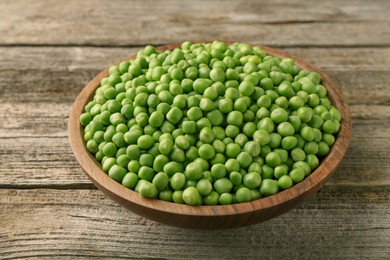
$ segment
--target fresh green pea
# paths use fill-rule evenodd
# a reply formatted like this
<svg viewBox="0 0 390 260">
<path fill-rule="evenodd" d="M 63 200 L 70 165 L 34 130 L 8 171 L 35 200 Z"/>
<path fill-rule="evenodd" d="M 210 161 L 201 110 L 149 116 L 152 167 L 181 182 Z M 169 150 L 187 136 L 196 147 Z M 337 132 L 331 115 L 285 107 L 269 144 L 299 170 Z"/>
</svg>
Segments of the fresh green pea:
<svg viewBox="0 0 390 260">
<path fill-rule="evenodd" d="M 280 177 L 277 182 L 280 189 L 284 190 L 289 188 L 293 186 L 293 182 L 292 178 L 288 175 L 284 175 Z"/>
<path fill-rule="evenodd" d="M 241 203 L 244 202 L 248 202 L 252 200 L 252 194 L 250 190 L 246 187 L 240 187 L 236 192 L 236 196 L 237 202 Z"/>
<path fill-rule="evenodd" d="M 293 136 L 295 132 L 294 126 L 291 123 L 287 122 L 281 122 L 277 127 L 277 132 L 283 137 L 289 136 Z"/>
<path fill-rule="evenodd" d="M 123 179 L 127 172 L 128 171 L 124 168 L 118 165 L 114 165 L 109 169 L 108 174 L 111 178 L 119 182 L 122 182 Z"/>
<path fill-rule="evenodd" d="M 229 179 L 225 178 L 219 178 L 214 182 L 213 186 L 216 192 L 220 194 L 225 193 L 229 193 L 230 191 L 233 187 L 233 185 Z"/>
<path fill-rule="evenodd" d="M 198 190 L 194 187 L 187 187 L 183 192 L 182 197 L 184 202 L 189 205 L 197 205 L 201 204 L 202 200 L 201 196 Z"/>
<path fill-rule="evenodd" d="M 291 170 L 289 174 L 289 175 L 294 183 L 297 183 L 303 180 L 305 176 L 304 171 L 300 168 L 296 168 L 292 170 Z"/>
<path fill-rule="evenodd" d="M 260 130 L 264 130 L 269 133 L 273 132 L 273 131 L 275 127 L 273 120 L 270 118 L 263 118 L 258 122 L 257 127 Z"/>
<path fill-rule="evenodd" d="M 148 181 L 144 181 L 140 183 L 139 191 L 140 195 L 147 198 L 156 198 L 158 195 L 158 190 L 156 186 L 152 183 Z"/>
<path fill-rule="evenodd" d="M 215 155 L 215 151 L 212 145 L 208 144 L 202 144 L 199 148 L 198 152 L 200 157 L 206 160 L 208 160 L 214 157 Z"/>
<path fill-rule="evenodd" d="M 211 191 L 210 193 L 203 198 L 203 200 L 206 206 L 207 205 L 217 205 L 219 202 L 219 194 L 215 191 Z"/>
<path fill-rule="evenodd" d="M 223 205 L 227 205 L 232 204 L 233 200 L 233 195 L 229 193 L 223 193 L 221 194 L 220 194 L 218 202 L 219 202 L 219 204 Z"/>
<path fill-rule="evenodd" d="M 186 179 L 191 180 L 200 180 L 203 175 L 203 170 L 201 166 L 202 165 L 197 164 L 193 162 L 191 163 L 190 163 L 186 166 L 185 173 Z"/>
<path fill-rule="evenodd" d="M 277 108 L 271 112 L 270 117 L 274 123 L 276 123 L 278 124 L 282 122 L 287 121 L 288 117 L 288 114 L 286 110 L 282 108 Z"/>
<path fill-rule="evenodd" d="M 279 189 L 278 181 L 277 180 L 269 179 L 263 179 L 260 186 L 260 191 L 262 195 L 267 196 L 273 195 L 277 193 Z"/>
<path fill-rule="evenodd" d="M 212 192 L 213 186 L 211 182 L 209 180 L 205 179 L 202 179 L 197 182 L 196 187 L 198 191 L 201 196 L 206 196 Z"/>
<path fill-rule="evenodd" d="M 274 149 L 280 147 L 282 139 L 282 136 L 280 134 L 276 133 L 272 133 L 268 135 L 270 136 L 270 140 L 268 144 L 267 144 L 269 147 Z"/>
<path fill-rule="evenodd" d="M 240 132 L 240 130 L 237 126 L 233 125 L 228 125 L 227 127 L 226 125 L 225 132 L 226 136 L 231 138 L 235 138 Z"/>
<path fill-rule="evenodd" d="M 225 165 L 218 163 L 219 164 L 214 164 L 211 169 L 211 174 L 215 179 L 219 179 L 225 177 L 227 173 L 227 169 L 226 169 Z"/>
<path fill-rule="evenodd" d="M 128 172 L 123 178 L 122 181 L 122 185 L 131 189 L 134 189 L 139 180 L 138 175 L 132 172 Z"/>
<path fill-rule="evenodd" d="M 243 183 L 247 188 L 252 189 L 259 187 L 261 182 L 261 177 L 260 173 L 256 172 L 249 172 L 243 176 Z"/>
<path fill-rule="evenodd" d="M 255 157 L 259 155 L 261 150 L 261 147 L 259 143 L 255 141 L 248 141 L 250 142 L 246 142 L 244 147 L 244 151 L 248 152 L 251 157 Z"/>
<path fill-rule="evenodd" d="M 295 161 L 302 161 L 306 158 L 306 154 L 305 154 L 304 150 L 298 147 L 291 149 L 291 158 Z"/>
<path fill-rule="evenodd" d="M 246 168 L 252 163 L 253 159 L 249 153 L 245 151 L 239 153 L 236 158 L 239 163 L 241 168 Z"/>
</svg>

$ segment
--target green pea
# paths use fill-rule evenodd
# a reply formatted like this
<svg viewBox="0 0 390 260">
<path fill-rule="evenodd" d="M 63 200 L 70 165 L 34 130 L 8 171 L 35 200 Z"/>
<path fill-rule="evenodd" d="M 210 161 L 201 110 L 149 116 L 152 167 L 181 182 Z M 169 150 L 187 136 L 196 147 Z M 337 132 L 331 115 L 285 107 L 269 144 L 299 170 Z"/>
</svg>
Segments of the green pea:
<svg viewBox="0 0 390 260">
<path fill-rule="evenodd" d="M 156 186 L 152 183 L 149 183 L 151 182 L 144 180 L 146 181 L 141 182 L 139 189 L 139 192 L 141 196 L 148 198 L 156 198 L 158 195 L 158 190 Z"/>
<path fill-rule="evenodd" d="M 184 202 L 189 205 L 197 205 L 201 204 L 202 200 L 201 196 L 198 190 L 194 187 L 187 187 L 183 192 L 182 197 Z"/>
<path fill-rule="evenodd" d="M 303 122 L 309 122 L 311 119 L 313 115 L 313 109 L 312 109 L 308 107 L 299 107 L 297 111 L 297 115 L 301 120 Z"/>
<path fill-rule="evenodd" d="M 91 114 L 91 113 L 86 112 L 80 115 L 80 122 L 82 126 L 86 126 L 87 125 L 91 122 L 93 118 Z"/>
<path fill-rule="evenodd" d="M 267 164 L 272 167 L 275 167 L 281 164 L 282 161 L 278 153 L 274 152 L 270 152 L 270 154 L 269 152 L 265 159 Z"/>
<path fill-rule="evenodd" d="M 166 115 L 166 119 L 172 123 L 172 124 L 176 124 L 181 120 L 183 116 L 183 111 L 176 107 L 172 107 Z"/>
<path fill-rule="evenodd" d="M 254 84 L 248 81 L 246 81 L 244 80 L 239 86 L 239 88 L 238 88 L 241 95 L 246 96 L 250 96 L 253 92 L 255 88 Z"/>
<path fill-rule="evenodd" d="M 190 120 L 195 121 L 203 117 L 203 111 L 198 107 L 194 107 L 190 108 L 187 112 L 187 116 L 189 119 Z"/>
<path fill-rule="evenodd" d="M 225 80 L 225 73 L 221 68 L 217 67 L 213 68 L 210 72 L 210 79 L 214 81 L 215 82 L 224 82 Z"/>
<path fill-rule="evenodd" d="M 253 160 L 249 153 L 244 151 L 240 153 L 239 153 L 236 158 L 239 163 L 241 168 L 246 168 L 251 164 Z"/>
<path fill-rule="evenodd" d="M 137 141 L 137 144 L 140 149 L 147 149 L 151 147 L 152 147 L 155 142 L 154 138 L 152 136 L 148 135 L 143 135 L 139 137 Z"/>
<path fill-rule="evenodd" d="M 201 196 L 206 196 L 212 192 L 213 187 L 211 182 L 209 180 L 205 179 L 202 179 L 197 182 L 196 187 L 198 191 Z"/>
<path fill-rule="evenodd" d="M 215 151 L 212 145 L 208 144 L 202 144 L 199 148 L 198 152 L 200 157 L 206 160 L 208 160 L 214 157 L 215 155 Z"/>
<path fill-rule="evenodd" d="M 264 179 L 261 183 L 260 187 L 260 191 L 262 195 L 267 196 L 273 195 L 277 193 L 279 189 L 278 181 L 271 179 Z"/>
<path fill-rule="evenodd" d="M 219 179 L 225 177 L 227 173 L 227 169 L 226 169 L 225 165 L 218 163 L 219 164 L 214 164 L 211 169 L 211 173 L 212 175 L 215 179 Z"/>
<path fill-rule="evenodd" d="M 302 128 L 301 133 L 302 138 L 303 138 L 307 141 L 313 141 L 315 137 L 315 133 L 311 127 L 307 126 L 306 126 Z"/>
<path fill-rule="evenodd" d="M 282 122 L 287 121 L 288 117 L 288 114 L 286 110 L 282 108 L 277 108 L 271 112 L 270 117 L 272 120 L 273 121 L 278 124 Z"/>
<path fill-rule="evenodd" d="M 173 189 L 177 191 L 177 190 L 181 190 L 184 186 L 185 184 L 186 178 L 184 174 L 180 172 L 177 172 L 171 176 L 170 181 L 170 185 Z"/>
<path fill-rule="evenodd" d="M 183 191 L 181 190 L 175 190 L 174 192 L 173 190 L 172 196 L 172 200 L 174 203 L 183 204 L 185 203 L 182 197 Z"/>
<path fill-rule="evenodd" d="M 119 182 L 122 182 L 123 179 L 127 172 L 128 171 L 124 168 L 118 165 L 114 165 L 109 169 L 108 174 L 111 178 Z"/>
<path fill-rule="evenodd" d="M 231 87 L 230 87 L 226 89 L 225 94 L 225 98 L 227 98 L 233 100 L 233 101 L 239 98 L 240 97 L 240 93 L 239 93 L 238 89 Z"/>
<path fill-rule="evenodd" d="M 273 132 L 273 131 L 275 127 L 273 120 L 270 118 L 263 118 L 258 122 L 257 127 L 260 130 L 264 130 L 269 133 Z"/>
<path fill-rule="evenodd" d="M 262 95 L 257 101 L 257 106 L 264 108 L 269 108 L 271 106 L 272 102 L 272 100 L 270 96 L 266 95 Z"/>
<path fill-rule="evenodd" d="M 209 164 L 208 161 L 200 157 L 198 157 L 198 158 L 194 160 L 194 162 L 200 164 L 203 170 L 204 171 L 205 171 L 209 168 Z"/>
<path fill-rule="evenodd" d="M 305 159 L 305 162 L 310 165 L 311 169 L 313 170 L 318 167 L 319 163 L 318 157 L 316 155 L 312 154 L 308 154 Z"/>
<path fill-rule="evenodd" d="M 259 187 L 261 182 L 261 178 L 260 173 L 256 172 L 249 172 L 243 176 L 243 183 L 247 188 L 252 189 Z"/>
<path fill-rule="evenodd" d="M 281 142 L 281 145 L 283 149 L 290 150 L 294 148 L 298 143 L 298 141 L 296 137 L 294 136 L 287 136 L 283 138 Z"/>
<path fill-rule="evenodd" d="M 241 126 L 244 119 L 244 118 L 241 112 L 237 111 L 231 111 L 227 116 L 227 123 L 231 125 L 240 126 Z"/>
<path fill-rule="evenodd" d="M 259 143 L 255 141 L 249 141 L 248 143 L 247 141 L 244 147 L 244 151 L 248 152 L 251 157 L 255 157 L 259 155 L 261 150 L 261 147 Z"/>
<path fill-rule="evenodd" d="M 293 186 L 293 182 L 292 178 L 288 175 L 284 175 L 280 177 L 277 182 L 279 187 L 279 188 L 284 190 L 289 188 Z"/>
<path fill-rule="evenodd" d="M 279 147 L 282 139 L 281 135 L 277 133 L 270 133 L 269 136 L 270 140 L 269 141 L 266 145 L 267 145 L 271 148 L 275 148 Z"/>
<path fill-rule="evenodd" d="M 306 154 L 317 154 L 319 149 L 318 144 L 316 142 L 310 141 L 312 142 L 307 142 L 304 147 L 304 150 Z"/>
<path fill-rule="evenodd" d="M 228 205 L 233 203 L 233 195 L 229 193 L 224 193 L 220 194 L 218 202 L 220 203 L 218 204 L 224 205 Z"/>
<path fill-rule="evenodd" d="M 170 159 L 173 161 L 180 163 L 183 163 L 185 160 L 185 153 L 182 149 L 175 147 L 174 147 L 170 155 Z"/>
<path fill-rule="evenodd" d="M 152 166 L 155 172 L 159 172 L 163 171 L 164 166 L 169 162 L 169 158 L 165 155 L 161 154 L 159 154 L 154 158 Z"/>
<path fill-rule="evenodd" d="M 207 195 L 203 198 L 203 200 L 205 205 L 217 205 L 219 202 L 219 195 L 216 191 L 212 191 Z"/>
<path fill-rule="evenodd" d="M 224 120 L 224 118 L 222 112 L 218 110 L 212 110 L 206 114 L 206 118 L 210 121 L 213 126 L 217 126 L 222 124 Z"/>
<path fill-rule="evenodd" d="M 283 137 L 289 136 L 293 136 L 295 132 L 295 130 L 292 124 L 288 122 L 281 122 L 277 127 L 277 132 Z"/>
<path fill-rule="evenodd" d="M 137 184 L 139 179 L 137 175 L 138 174 L 132 173 L 134 172 L 129 172 L 123 177 L 122 181 L 122 185 L 131 189 L 134 189 L 136 185 Z"/>
<path fill-rule="evenodd" d="M 292 170 L 291 170 L 289 174 L 289 175 L 294 183 L 296 183 L 300 182 L 304 179 L 305 175 L 303 170 L 300 168 L 296 168 Z"/>
<path fill-rule="evenodd" d="M 241 151 L 241 147 L 238 144 L 234 143 L 230 143 L 226 145 L 226 147 L 225 152 L 228 157 L 232 158 L 236 158 Z"/>
<path fill-rule="evenodd" d="M 296 168 L 300 168 L 304 171 L 304 175 L 307 176 L 311 173 L 311 166 L 307 163 L 303 161 L 298 161 L 296 162 L 292 165 L 293 170 L 294 169 Z"/>
<path fill-rule="evenodd" d="M 240 187 L 236 192 L 236 196 L 237 202 L 241 203 L 244 202 L 248 202 L 252 200 L 252 195 L 251 190 L 246 187 Z"/>
<path fill-rule="evenodd" d="M 212 128 L 212 129 L 215 135 L 215 138 L 219 140 L 223 140 L 226 137 L 225 132 L 223 128 L 219 126 L 215 126 L 213 127 Z"/>
<path fill-rule="evenodd" d="M 233 110 L 233 101 L 231 99 L 227 98 L 223 98 L 218 101 L 218 108 L 222 113 L 226 114 Z"/>
<path fill-rule="evenodd" d="M 215 135 L 214 131 L 210 128 L 209 127 L 205 127 L 201 129 L 199 135 L 199 140 L 203 142 L 204 143 L 212 143 L 215 139 Z"/>
<path fill-rule="evenodd" d="M 264 90 L 268 90 L 273 89 L 274 85 L 273 80 L 270 78 L 262 78 L 264 79 L 260 80 L 260 87 L 264 89 Z"/>
<path fill-rule="evenodd" d="M 169 176 L 167 174 L 163 172 L 158 172 L 153 178 L 152 182 L 160 191 L 165 189 L 168 185 L 169 181 Z"/>
<path fill-rule="evenodd" d="M 202 178 L 203 174 L 203 170 L 201 166 L 202 165 L 200 165 L 196 163 L 192 162 L 193 163 L 190 163 L 186 166 L 185 175 L 187 179 L 192 180 L 198 180 Z"/>
<path fill-rule="evenodd" d="M 150 167 L 146 166 L 141 166 L 141 167 L 138 172 L 138 175 L 140 179 L 149 180 L 147 181 L 152 181 L 153 178 L 155 174 L 154 170 Z"/>
<path fill-rule="evenodd" d="M 303 149 L 302 149 L 298 147 L 291 149 L 291 156 L 294 161 L 301 161 L 305 160 L 306 156 L 306 155 Z"/>
<path fill-rule="evenodd" d="M 324 156 L 328 154 L 330 150 L 330 149 L 329 145 L 322 141 L 321 140 L 318 144 L 318 150 L 317 155 L 320 156 Z"/>
<path fill-rule="evenodd" d="M 221 179 L 217 179 L 214 183 L 213 186 L 216 192 L 220 194 L 225 193 L 229 193 L 230 191 L 233 187 L 233 185 L 229 179 L 225 178 L 219 178 Z"/>
<path fill-rule="evenodd" d="M 185 170 L 184 169 L 183 165 L 179 163 L 174 161 L 171 161 L 164 165 L 163 172 L 165 172 L 168 176 L 172 177 L 171 176 L 178 172 L 182 172 L 181 173 Z"/>
</svg>

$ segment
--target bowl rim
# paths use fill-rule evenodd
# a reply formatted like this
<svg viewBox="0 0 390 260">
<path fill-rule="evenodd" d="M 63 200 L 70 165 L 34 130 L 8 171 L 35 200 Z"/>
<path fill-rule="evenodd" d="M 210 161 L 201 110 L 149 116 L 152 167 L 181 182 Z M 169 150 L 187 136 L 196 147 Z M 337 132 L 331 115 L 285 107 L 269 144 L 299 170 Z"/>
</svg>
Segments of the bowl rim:
<svg viewBox="0 0 390 260">
<path fill-rule="evenodd" d="M 140 207 L 157 212 L 191 216 L 205 216 L 213 217 L 245 214 L 255 211 L 270 209 L 280 204 L 287 205 L 302 195 L 318 191 L 322 186 L 333 174 L 341 162 L 348 148 L 352 134 L 351 127 L 351 117 L 348 106 L 344 99 L 340 90 L 330 77 L 320 69 L 301 58 L 279 49 L 273 48 L 267 46 L 248 43 L 253 46 L 258 46 L 268 54 L 280 58 L 292 58 L 295 64 L 302 69 L 319 73 L 322 80 L 321 84 L 325 86 L 328 92 L 328 96 L 332 104 L 341 112 L 342 118 L 340 129 L 332 146 L 327 156 L 320 161 L 320 165 L 308 176 L 304 180 L 288 189 L 279 192 L 271 196 L 261 198 L 253 201 L 227 205 L 219 205 L 211 206 L 207 205 L 193 206 L 154 199 L 143 198 L 139 193 L 126 187 L 112 179 L 101 169 L 100 164 L 91 153 L 87 150 L 85 142 L 82 134 L 83 130 L 78 118 L 84 110 L 85 106 L 92 98 L 100 84 L 100 80 L 108 75 L 109 67 L 102 71 L 86 84 L 75 100 L 70 112 L 68 122 L 68 137 L 71 148 L 77 160 L 84 171 L 91 181 L 100 189 L 112 194 L 117 201 L 125 201 L 135 207 Z M 182 43 L 174 43 L 157 47 L 156 50 L 166 50 L 180 47 Z M 118 65 L 121 62 L 135 58 L 137 54 L 135 53 L 122 59 L 114 64 Z M 211 43 L 208 41 L 192 42 L 195 43 Z M 234 43 L 230 41 L 222 41 L 228 44 Z"/>
</svg>

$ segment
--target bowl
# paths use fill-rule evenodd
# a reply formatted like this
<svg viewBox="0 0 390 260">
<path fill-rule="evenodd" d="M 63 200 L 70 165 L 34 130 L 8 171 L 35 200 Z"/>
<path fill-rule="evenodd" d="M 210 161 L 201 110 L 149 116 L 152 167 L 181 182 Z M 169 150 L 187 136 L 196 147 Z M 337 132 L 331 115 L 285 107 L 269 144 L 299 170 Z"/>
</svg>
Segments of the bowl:
<svg viewBox="0 0 390 260">
<path fill-rule="evenodd" d="M 253 224 L 268 220 L 284 213 L 300 205 L 313 196 L 327 182 L 341 162 L 347 150 L 351 136 L 351 118 L 348 107 L 339 89 L 329 76 L 305 60 L 280 50 L 259 45 L 267 54 L 282 58 L 288 57 L 294 59 L 296 65 L 303 69 L 317 72 L 321 75 L 322 83 L 328 90 L 328 96 L 334 106 L 341 112 L 342 118 L 340 130 L 329 153 L 320 163 L 319 167 L 301 182 L 288 189 L 271 196 L 248 202 L 228 205 L 206 206 L 192 206 L 145 198 L 136 192 L 115 181 L 102 171 L 100 164 L 87 149 L 83 136 L 83 129 L 79 122 L 79 117 L 83 111 L 86 104 L 93 98 L 95 90 L 100 85 L 100 80 L 108 75 L 108 69 L 104 70 L 89 82 L 80 93 L 73 104 L 69 117 L 68 125 L 69 141 L 74 154 L 80 165 L 94 185 L 110 198 L 131 211 L 146 218 L 162 223 L 179 227 L 199 229 L 221 229 L 234 228 Z M 181 44 L 168 44 L 156 49 L 165 50 L 177 48 Z M 134 59 L 135 54 L 122 60 Z"/>
</svg>

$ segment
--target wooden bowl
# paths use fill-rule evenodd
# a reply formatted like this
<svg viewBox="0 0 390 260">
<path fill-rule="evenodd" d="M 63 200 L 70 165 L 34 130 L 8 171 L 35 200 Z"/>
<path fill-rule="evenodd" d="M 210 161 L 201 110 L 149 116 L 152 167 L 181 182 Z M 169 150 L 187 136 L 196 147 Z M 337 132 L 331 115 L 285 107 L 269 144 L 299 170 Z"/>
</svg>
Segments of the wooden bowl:
<svg viewBox="0 0 390 260">
<path fill-rule="evenodd" d="M 248 225 L 264 221 L 286 212 L 300 205 L 315 194 L 333 174 L 347 151 L 351 136 L 351 119 L 348 107 L 340 91 L 332 80 L 323 72 L 314 66 L 300 58 L 279 50 L 264 46 L 260 46 L 266 53 L 278 57 L 288 57 L 293 58 L 298 66 L 306 70 L 318 72 L 322 78 L 322 84 L 327 88 L 329 97 L 333 105 L 339 109 L 342 115 L 341 127 L 334 144 L 329 153 L 320 163 L 319 167 L 301 182 L 288 189 L 271 196 L 249 202 L 229 205 L 207 206 L 191 206 L 162 201 L 161 200 L 144 198 L 134 191 L 127 188 L 112 179 L 102 171 L 99 163 L 87 149 L 83 137 L 83 131 L 79 121 L 79 117 L 87 103 L 93 98 L 95 90 L 99 85 L 102 78 L 108 76 L 108 69 L 104 70 L 88 83 L 76 99 L 70 113 L 68 127 L 70 144 L 76 158 L 92 182 L 104 193 L 119 204 L 140 215 L 161 223 L 181 227 L 199 229 L 224 229 Z M 180 46 L 180 44 L 172 44 L 160 47 L 159 50 L 173 49 Z M 122 60 L 132 59 L 137 55 L 132 55 Z"/>
</svg>

